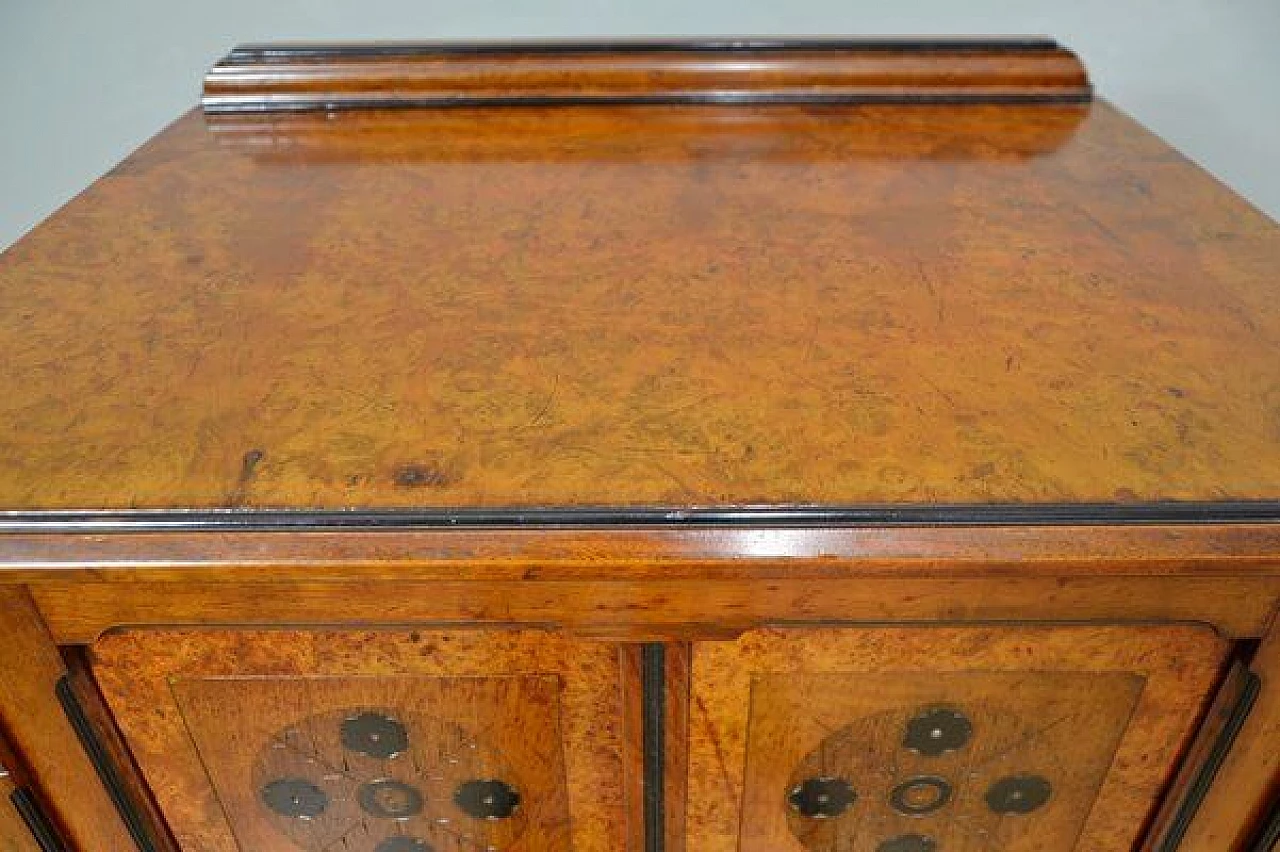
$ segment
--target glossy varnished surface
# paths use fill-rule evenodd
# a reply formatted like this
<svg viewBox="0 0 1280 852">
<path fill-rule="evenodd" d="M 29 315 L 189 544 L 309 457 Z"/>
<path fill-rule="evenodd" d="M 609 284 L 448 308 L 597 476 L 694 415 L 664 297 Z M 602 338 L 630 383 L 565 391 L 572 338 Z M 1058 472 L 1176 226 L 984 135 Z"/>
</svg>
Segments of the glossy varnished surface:
<svg viewBox="0 0 1280 852">
<path fill-rule="evenodd" d="M 602 42 L 409 43 L 248 45 L 236 48 L 208 72 L 201 101 L 205 111 L 220 113 L 472 104 L 587 103 L 1005 102 L 1088 101 L 1092 94 L 1084 68 L 1071 52 L 1045 39 L 807 40 L 731 39 L 710 41 Z"/>
<path fill-rule="evenodd" d="M 211 124 L 188 114 L 0 260 L 0 505 L 6 508 L 528 505 L 1043 501 L 1268 498 L 1280 496 L 1280 237 L 1274 224 L 1107 105 L 1065 106 L 539 109 L 354 113 Z"/>
<path fill-rule="evenodd" d="M 1217 676 L 1225 645 L 1210 629 L 1185 626 L 1103 627 L 998 627 L 778 628 L 752 631 L 731 642 L 698 642 L 692 647 L 687 848 L 720 852 L 792 849 L 887 852 L 880 843 L 914 833 L 934 840 L 939 850 L 1058 852 L 1131 849 Z M 847 811 L 827 821 L 804 818 L 787 807 L 787 791 L 806 778 L 838 778 L 850 783 L 858 795 Z M 997 813 L 987 797 L 999 779 L 1042 778 L 1053 790 L 1044 805 L 1026 813 Z M 894 805 L 889 791 L 920 777 L 941 780 L 952 795 L 934 811 L 911 813 Z M 966 718 L 970 734 L 930 747 L 932 721 L 910 736 L 908 725 L 939 710 Z"/>
<path fill-rule="evenodd" d="M 182 849 L 203 852 L 323 852 L 336 849 L 367 852 L 392 834 L 416 835 L 441 852 L 557 852 L 628 852 L 636 812 L 624 786 L 635 738 L 623 719 L 623 660 L 618 647 L 536 631 L 426 628 L 377 631 L 126 631 L 107 636 L 94 645 L 94 667 L 104 693 Z M 313 820 L 278 818 L 261 798 L 266 784 L 277 778 L 302 778 L 325 791 L 328 806 Z M 484 819 L 466 814 L 452 797 L 463 782 L 481 779 L 507 781 L 521 795 L 518 807 L 505 818 Z M 406 738 L 398 750 L 360 752 L 340 737 L 342 721 L 363 712 L 396 719 Z M 393 816 L 359 803 L 356 785 L 392 778 L 419 791 L 426 800 Z"/>
</svg>

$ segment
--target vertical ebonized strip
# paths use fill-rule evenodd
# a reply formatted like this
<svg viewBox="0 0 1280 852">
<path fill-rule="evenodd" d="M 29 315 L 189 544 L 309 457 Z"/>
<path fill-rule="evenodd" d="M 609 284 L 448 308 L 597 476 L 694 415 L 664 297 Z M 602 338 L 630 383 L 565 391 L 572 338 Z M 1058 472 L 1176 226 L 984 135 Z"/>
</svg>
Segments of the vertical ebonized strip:
<svg viewBox="0 0 1280 852">
<path fill-rule="evenodd" d="M 106 749 L 97 736 L 88 718 L 75 695 L 68 678 L 64 676 L 57 684 L 56 693 L 60 703 L 106 790 L 115 805 L 140 852 L 160 852 L 128 795 L 125 784 Z"/>
<path fill-rule="evenodd" d="M 1255 703 L 1261 687 L 1261 679 L 1254 672 L 1247 672 L 1241 693 L 1209 755 L 1197 773 L 1168 831 L 1156 852 L 1176 852 L 1184 837 Z"/>
<path fill-rule="evenodd" d="M 644 791 L 643 804 L 646 852 L 662 852 L 664 847 L 665 827 L 664 796 L 664 774 L 665 752 L 664 731 L 666 704 L 665 663 L 665 647 L 659 643 L 645 643 L 642 648 L 643 744 L 643 769 Z"/>
<path fill-rule="evenodd" d="M 42 852 L 67 852 L 67 848 L 32 794 L 26 788 L 19 788 L 14 790 L 10 797 L 11 802 L 27 826 Z"/>
<path fill-rule="evenodd" d="M 1280 847 L 1280 797 L 1272 805 L 1269 813 L 1257 838 L 1250 847 L 1250 852 L 1272 852 Z"/>
</svg>

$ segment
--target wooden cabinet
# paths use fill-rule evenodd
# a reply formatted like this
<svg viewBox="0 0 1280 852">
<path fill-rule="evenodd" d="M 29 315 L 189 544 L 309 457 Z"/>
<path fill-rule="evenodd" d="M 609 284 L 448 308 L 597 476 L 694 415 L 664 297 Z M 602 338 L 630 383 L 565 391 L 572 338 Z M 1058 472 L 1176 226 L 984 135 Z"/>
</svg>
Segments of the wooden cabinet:
<svg viewBox="0 0 1280 852">
<path fill-rule="evenodd" d="M 237 47 L 209 73 L 201 102 L 0 258 L 0 729 L 20 813 L 0 808 L 0 847 L 39 852 L 1271 852 L 1280 779 L 1280 228 L 1099 98 L 1077 57 L 1049 39 L 308 45 Z"/>
<path fill-rule="evenodd" d="M 756 628 L 733 639 L 642 645 L 570 637 L 548 630 L 482 628 L 209 630 L 127 629 L 106 634 L 91 648 L 92 672 L 179 849 L 217 852 L 445 850 L 611 850 L 644 848 L 644 785 L 661 778 L 669 807 L 661 815 L 673 848 L 746 852 L 791 848 L 835 852 L 1129 849 L 1137 843 L 1189 742 L 1229 656 L 1230 642 L 1207 626 L 814 626 Z M 655 759 L 673 774 L 643 773 Z M 667 718 L 644 718 L 656 706 L 672 710 Z"/>
</svg>

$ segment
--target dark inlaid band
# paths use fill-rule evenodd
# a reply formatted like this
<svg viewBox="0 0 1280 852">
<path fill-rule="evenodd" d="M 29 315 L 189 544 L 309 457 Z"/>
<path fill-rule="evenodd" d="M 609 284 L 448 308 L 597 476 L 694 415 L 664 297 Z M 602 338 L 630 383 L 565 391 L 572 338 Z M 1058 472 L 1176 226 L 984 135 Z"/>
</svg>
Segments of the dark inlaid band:
<svg viewBox="0 0 1280 852">
<path fill-rule="evenodd" d="M 1280 524 L 1280 500 L 1259 501 L 1041 504 L 825 505 L 666 507 L 589 506 L 569 507 L 422 508 L 331 510 L 206 509 L 198 510 L 0 511 L 0 533 L 214 531 L 382 530 L 568 527 L 573 528 L 631 527 L 962 527 L 1015 526 Z"/>
</svg>

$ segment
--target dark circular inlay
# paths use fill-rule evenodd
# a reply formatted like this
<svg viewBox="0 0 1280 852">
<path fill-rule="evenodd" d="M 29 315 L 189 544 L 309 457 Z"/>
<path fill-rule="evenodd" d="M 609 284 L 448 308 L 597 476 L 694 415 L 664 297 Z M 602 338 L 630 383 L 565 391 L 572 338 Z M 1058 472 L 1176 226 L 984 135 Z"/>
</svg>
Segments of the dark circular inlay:
<svg viewBox="0 0 1280 852">
<path fill-rule="evenodd" d="M 497 820 L 511 817 L 519 805 L 521 798 L 519 792 L 504 781 L 493 779 L 488 780 L 472 780 L 462 783 L 456 790 L 453 798 L 456 805 L 467 814 L 475 819 Z"/>
<path fill-rule="evenodd" d="M 261 793 L 263 802 L 274 812 L 285 817 L 304 819 L 310 819 L 322 814 L 328 805 L 328 798 L 324 791 L 309 781 L 297 778 L 287 778 L 272 781 L 265 785 Z"/>
<path fill-rule="evenodd" d="M 351 751 L 382 759 L 390 758 L 405 751 L 408 746 L 408 735 L 406 729 L 399 721 L 384 714 L 373 712 L 364 712 L 346 719 L 341 724 L 341 740 L 344 747 Z"/>
<path fill-rule="evenodd" d="M 906 780 L 895 787 L 890 793 L 889 800 L 894 810 L 905 815 L 918 816 L 929 814 L 939 810 L 949 802 L 952 796 L 952 785 L 944 779 L 934 776 L 918 776 Z"/>
<path fill-rule="evenodd" d="M 417 815 L 423 810 L 424 798 L 417 788 L 398 780 L 384 779 L 363 784 L 358 790 L 357 797 L 361 808 L 372 816 L 390 819 L 404 819 Z"/>
<path fill-rule="evenodd" d="M 419 838 L 407 836 L 395 836 L 383 840 L 374 847 L 374 852 L 434 852 L 434 847 Z"/>
<path fill-rule="evenodd" d="M 846 811 L 857 799 L 857 793 L 845 779 L 820 777 L 807 779 L 792 788 L 787 797 L 790 806 L 802 816 L 817 819 L 825 819 L 837 817 Z"/>
<path fill-rule="evenodd" d="M 1001 779 L 992 784 L 985 795 L 985 800 L 992 811 L 1002 814 L 1023 814 L 1032 812 L 1043 806 L 1049 800 L 1052 789 L 1049 780 L 1037 775 L 1017 775 Z"/>
<path fill-rule="evenodd" d="M 883 841 L 876 848 L 876 852 L 936 852 L 938 845 L 936 841 L 929 837 L 917 834 L 905 834 Z"/>
<path fill-rule="evenodd" d="M 904 745 L 907 749 L 925 756 L 935 757 L 962 748 L 970 741 L 973 731 L 972 723 L 965 714 L 957 710 L 946 708 L 933 708 L 920 713 L 908 721 L 904 738 Z"/>
</svg>

